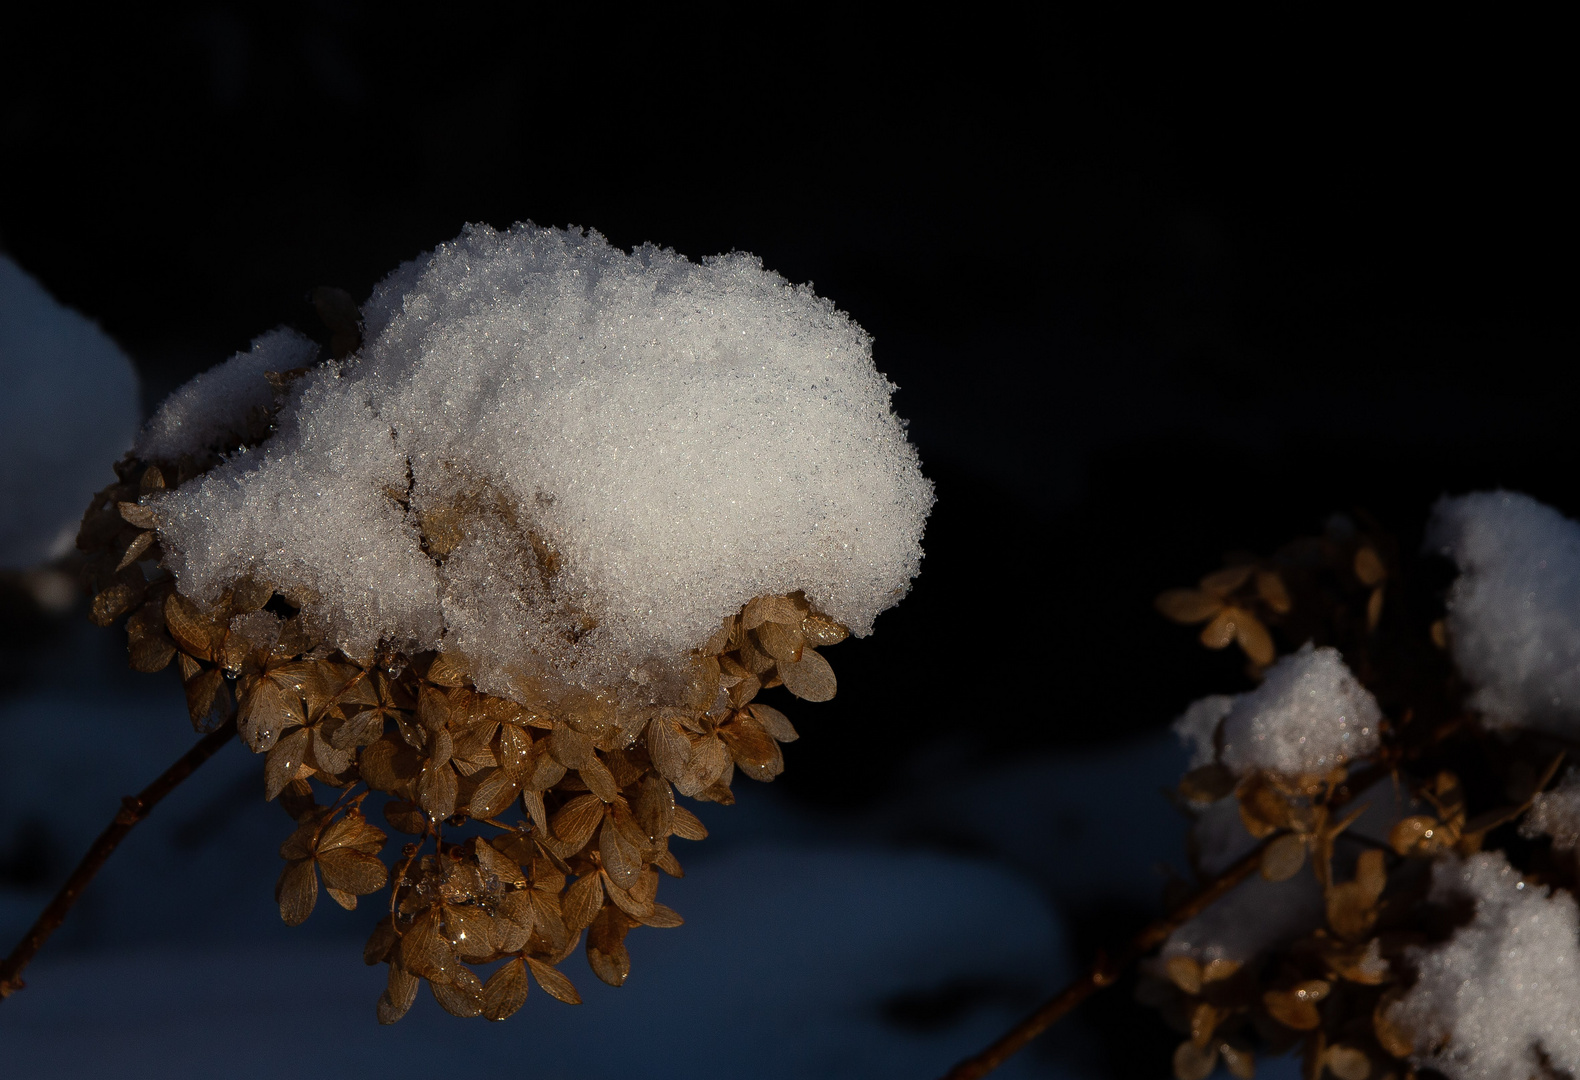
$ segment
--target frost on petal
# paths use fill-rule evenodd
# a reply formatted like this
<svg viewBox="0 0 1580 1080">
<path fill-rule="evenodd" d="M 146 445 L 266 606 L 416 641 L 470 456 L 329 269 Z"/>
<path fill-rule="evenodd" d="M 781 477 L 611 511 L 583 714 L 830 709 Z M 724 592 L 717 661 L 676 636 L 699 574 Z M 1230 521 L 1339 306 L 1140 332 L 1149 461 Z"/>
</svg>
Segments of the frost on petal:
<svg viewBox="0 0 1580 1080">
<path fill-rule="evenodd" d="M 1572 894 L 1525 883 L 1499 852 L 1487 852 L 1462 860 L 1447 856 L 1434 867 L 1431 901 L 1443 904 L 1474 903 L 1474 917 L 1442 945 L 1413 950 L 1412 961 L 1419 975 L 1415 984 L 1390 1011 L 1387 1020 L 1410 1037 L 1419 1060 L 1454 1080 L 1519 1080 L 1545 1074 L 1543 1062 L 1570 1073 L 1580 1070 L 1580 1026 L 1575 1019 L 1575 1002 L 1580 1001 L 1580 916 Z"/>
<path fill-rule="evenodd" d="M 1437 504 L 1426 537 L 1426 547 L 1453 559 L 1460 571 L 1448 598 L 1447 632 L 1456 666 L 1475 690 L 1469 701 L 1493 728 L 1526 727 L 1573 735 L 1580 726 L 1580 524 L 1525 495 L 1496 490 L 1444 499 Z"/>
</svg>

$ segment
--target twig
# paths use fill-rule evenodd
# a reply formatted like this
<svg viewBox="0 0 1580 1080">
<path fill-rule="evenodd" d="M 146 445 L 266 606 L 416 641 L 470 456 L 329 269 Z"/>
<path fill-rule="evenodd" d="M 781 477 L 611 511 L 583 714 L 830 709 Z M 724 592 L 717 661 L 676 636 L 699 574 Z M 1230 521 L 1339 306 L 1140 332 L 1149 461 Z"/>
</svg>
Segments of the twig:
<svg viewBox="0 0 1580 1080">
<path fill-rule="evenodd" d="M 122 798 L 122 808 L 84 856 L 68 879 L 23 938 L 0 965 L 0 1001 L 26 986 L 20 975 L 53 932 L 59 927 L 86 887 L 134 826 L 149 814 L 153 807 L 230 740 L 236 733 L 235 724 L 229 720 L 206 736 L 135 797 Z"/>
<path fill-rule="evenodd" d="M 1115 982 L 1123 971 L 1142 956 L 1163 943 L 1173 932 L 1222 897 L 1259 867 L 1263 850 L 1280 833 L 1265 840 L 1175 911 L 1149 925 L 1134 937 L 1117 957 L 1111 959 L 1102 952 L 1083 973 L 986 1049 L 955 1066 L 943 1080 L 980 1080 L 1096 991 Z"/>
</svg>

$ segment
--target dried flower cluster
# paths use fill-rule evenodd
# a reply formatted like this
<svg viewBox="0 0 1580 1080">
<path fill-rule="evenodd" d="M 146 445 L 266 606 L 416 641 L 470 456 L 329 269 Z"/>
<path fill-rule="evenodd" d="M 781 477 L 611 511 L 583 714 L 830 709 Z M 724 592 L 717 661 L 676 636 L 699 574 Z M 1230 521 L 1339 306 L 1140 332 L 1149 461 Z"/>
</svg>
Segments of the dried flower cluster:
<svg viewBox="0 0 1580 1080">
<path fill-rule="evenodd" d="M 1266 559 L 1244 559 L 1158 599 L 1161 612 L 1181 624 L 1208 622 L 1201 641 L 1211 649 L 1239 643 L 1253 678 L 1270 677 L 1317 646 L 1334 646 L 1383 715 L 1375 742 L 1315 773 L 1235 766 L 1225 753 L 1234 702 L 1255 701 L 1261 692 L 1200 702 L 1178 725 L 1199 751 L 1179 790 L 1180 803 L 1197 817 L 1193 858 L 1204 882 L 1243 857 L 1256 859 L 1259 874 L 1228 893 L 1212 911 L 1177 928 L 1144 979 L 1139 993 L 1185 1036 L 1173 1058 L 1178 1080 L 1203 1080 L 1221 1063 L 1237 1078 L 1255 1075 L 1255 1054 L 1301 1052 L 1305 1076 L 1360 1080 L 1399 1080 L 1427 1067 L 1454 1078 L 1572 1076 L 1579 1065 L 1571 1031 L 1544 1018 L 1574 1001 L 1551 1001 L 1580 976 L 1564 967 L 1580 947 L 1573 934 L 1576 869 L 1563 794 L 1544 794 L 1573 739 L 1537 728 L 1494 731 L 1468 703 L 1472 690 L 1451 659 L 1452 618 L 1445 620 L 1446 574 L 1427 559 L 1404 558 L 1383 531 L 1336 517 L 1322 536 L 1299 540 Z M 1309 715 L 1297 735 L 1324 738 Z M 1333 705 L 1352 719 L 1359 710 L 1352 699 Z M 1536 801 L 1544 815 L 1526 815 Z"/>
<path fill-rule="evenodd" d="M 689 683 L 678 700 L 659 706 L 632 707 L 584 690 L 544 686 L 540 701 L 524 703 L 478 693 L 459 653 L 350 657 L 315 640 L 290 601 L 267 583 L 247 581 L 210 607 L 189 600 L 164 569 L 148 497 L 200 474 L 212 460 L 148 465 L 128 458 L 117 466 L 121 481 L 99 493 L 84 520 L 78 544 L 88 552 L 93 621 L 106 627 L 124 618 L 132 667 L 149 673 L 177 664 L 193 724 L 203 731 L 233 722 L 249 748 L 263 755 L 266 797 L 278 800 L 297 824 L 279 850 L 286 863 L 276 888 L 282 919 L 294 926 L 309 917 L 322 890 L 345 909 L 390 886 L 389 904 L 363 951 L 367 963 L 389 965 L 388 988 L 377 1004 L 380 1022 L 393 1023 L 409 1009 L 423 980 L 450 1013 L 501 1020 L 523 1006 L 531 977 L 551 996 L 575 1004 L 578 992 L 557 968 L 586 934 L 585 955 L 598 978 L 618 987 L 631 969 L 624 938 L 636 926 L 677 927 L 681 916 L 657 900 L 659 873 L 682 875 L 669 838 L 701 840 L 707 831 L 675 795 L 728 804 L 735 771 L 768 782 L 784 769 L 780 745 L 798 736 L 782 712 L 755 700 L 761 689 L 782 685 L 806 701 L 832 698 L 836 677 L 818 649 L 844 640 L 846 628 L 812 608 L 801 594 L 760 597 L 729 618 L 693 657 Z M 375 792 L 387 825 L 414 838 L 384 861 L 388 835 L 362 809 Z M 497 964 L 486 978 L 473 968 Z"/>
</svg>

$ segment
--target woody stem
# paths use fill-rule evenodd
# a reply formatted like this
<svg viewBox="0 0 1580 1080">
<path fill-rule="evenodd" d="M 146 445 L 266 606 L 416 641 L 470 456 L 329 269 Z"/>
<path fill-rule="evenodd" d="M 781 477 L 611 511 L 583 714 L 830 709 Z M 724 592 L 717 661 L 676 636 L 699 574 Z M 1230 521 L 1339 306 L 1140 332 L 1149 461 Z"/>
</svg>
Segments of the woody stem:
<svg viewBox="0 0 1580 1080">
<path fill-rule="evenodd" d="M 67 880 L 22 939 L 0 965 L 0 1001 L 26 986 L 20 975 L 50 936 L 59 927 L 86 887 L 135 825 L 146 817 L 153 807 L 222 747 L 237 733 L 234 723 L 228 719 L 223 725 L 203 738 L 136 796 L 122 797 L 122 808 L 85 854 Z"/>
<path fill-rule="evenodd" d="M 1165 941 L 1174 931 L 1214 903 L 1258 868 L 1264 848 L 1280 833 L 1271 836 L 1174 911 L 1144 928 L 1113 959 L 1101 952 L 1085 971 L 992 1044 L 974 1056 L 958 1063 L 943 1080 L 978 1080 L 995 1069 L 1096 991 L 1114 983 L 1129 966 Z"/>
</svg>

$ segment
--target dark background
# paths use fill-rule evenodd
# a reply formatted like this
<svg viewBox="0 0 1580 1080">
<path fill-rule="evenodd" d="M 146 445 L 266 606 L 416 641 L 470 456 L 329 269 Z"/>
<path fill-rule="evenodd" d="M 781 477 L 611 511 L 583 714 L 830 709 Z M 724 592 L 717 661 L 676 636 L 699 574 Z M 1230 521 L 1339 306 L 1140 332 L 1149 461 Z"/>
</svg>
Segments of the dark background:
<svg viewBox="0 0 1580 1080">
<path fill-rule="evenodd" d="M 360 300 L 389 269 L 476 222 L 592 226 L 623 247 L 650 240 L 694 256 L 744 248 L 793 281 L 809 281 L 868 329 L 938 494 L 922 577 L 873 638 L 839 647 L 840 698 L 794 714 L 803 734 L 781 783 L 798 801 L 847 813 L 899 798 L 919 771 L 1121 741 L 1164 726 L 1192 697 L 1246 685 L 1233 653 L 1206 654 L 1150 610 L 1152 595 L 1211 570 L 1231 547 L 1266 551 L 1342 509 L 1365 508 L 1412 547 L 1438 495 L 1503 484 L 1574 512 L 1573 191 L 1572 130 L 1549 27 L 1467 23 L 1383 27 L 1293 6 L 1250 22 L 1100 28 L 967 17 L 859 25 L 782 8 L 752 29 L 700 17 L 636 24 L 610 14 L 576 27 L 487 12 L 460 17 L 350 3 L 38 22 L 0 32 L 0 245 L 64 302 L 98 319 L 140 366 L 146 405 L 281 321 L 323 338 L 306 298 L 314 285 L 341 285 Z M 1164 1061 L 1173 1038 L 1120 994 L 1080 1019 L 1100 1033 L 1115 1075 Z M 1109 904 L 1068 913 L 1080 955 L 1129 932 L 1152 912 Z"/>
</svg>

